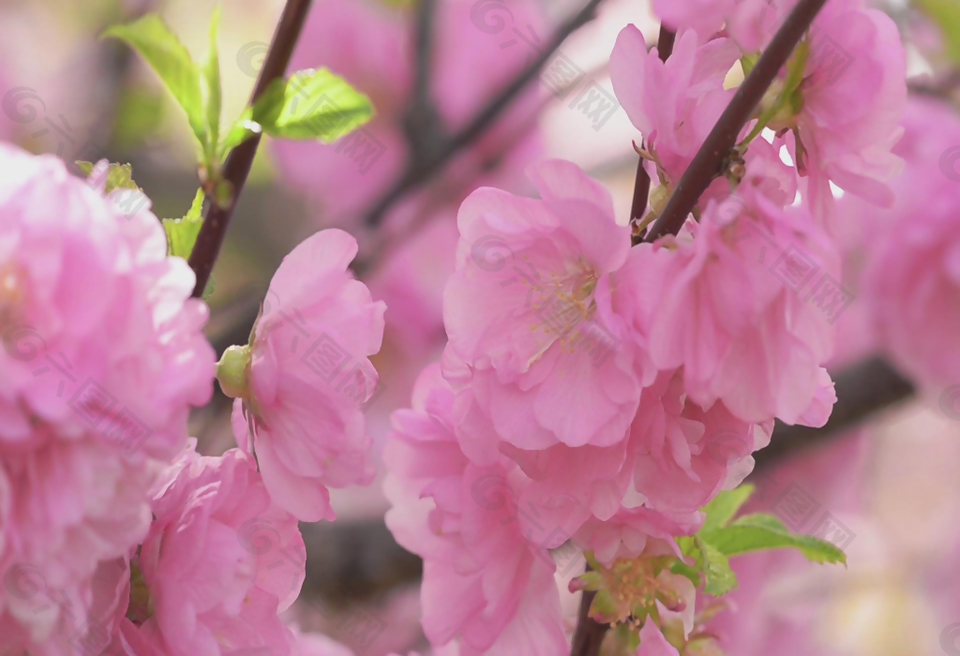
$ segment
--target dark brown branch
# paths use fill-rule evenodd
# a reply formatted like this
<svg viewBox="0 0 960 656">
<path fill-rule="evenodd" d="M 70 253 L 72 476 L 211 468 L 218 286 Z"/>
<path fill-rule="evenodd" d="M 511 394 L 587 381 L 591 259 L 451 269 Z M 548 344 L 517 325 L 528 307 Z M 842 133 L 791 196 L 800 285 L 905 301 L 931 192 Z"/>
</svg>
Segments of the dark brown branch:
<svg viewBox="0 0 960 656">
<path fill-rule="evenodd" d="M 434 32 L 436 20 L 436 0 L 419 0 L 416 12 L 416 24 L 413 56 L 415 63 L 414 86 L 411 100 L 405 120 L 405 130 L 413 159 L 431 158 L 433 149 L 445 138 L 445 133 L 440 124 L 440 119 L 431 94 L 431 86 Z"/>
<path fill-rule="evenodd" d="M 830 437 L 860 424 L 882 411 L 911 397 L 915 391 L 913 384 L 878 356 L 858 362 L 834 375 L 836 392 L 838 399 L 827 424 L 820 429 L 800 426 L 792 426 L 777 422 L 770 445 L 755 454 L 756 466 L 758 470 L 801 450 L 822 444 Z"/>
<path fill-rule="evenodd" d="M 468 125 L 440 145 L 432 156 L 423 160 L 412 159 L 405 173 L 373 206 L 366 216 L 365 223 L 369 228 L 375 228 L 382 222 L 388 209 L 402 197 L 425 182 L 463 148 L 473 142 L 489 129 L 494 122 L 505 112 L 528 85 L 539 75 L 540 71 L 560 46 L 571 34 L 594 18 L 598 7 L 604 0 L 589 0 L 581 10 L 562 24 L 535 60 L 499 93 L 472 119 Z"/>
<path fill-rule="evenodd" d="M 584 590 L 582 595 L 578 613 L 578 621 L 575 633 L 572 641 L 571 656 L 595 656 L 600 654 L 600 649 L 609 626 L 605 624 L 598 623 L 589 617 L 589 610 L 596 593 Z"/>
<path fill-rule="evenodd" d="M 630 218 L 631 232 L 634 246 L 642 241 L 643 237 L 640 226 L 645 211 L 648 203 L 651 180 L 644 166 L 645 160 L 640 156 L 637 168 L 634 193 Z M 657 45 L 659 58 L 665 62 L 672 53 L 677 34 L 665 26 L 661 24 Z"/>
<path fill-rule="evenodd" d="M 703 193 L 714 179 L 721 174 L 722 163 L 734 147 L 741 131 L 751 117 L 766 92 L 827 0 L 801 0 L 797 5 L 768 45 L 703 144 L 679 182 L 662 213 L 645 238 L 649 242 L 668 234 L 677 234 Z"/>
<path fill-rule="evenodd" d="M 203 293 L 218 256 L 237 202 L 247 178 L 260 141 L 259 134 L 236 147 L 226 159 L 222 172 L 223 180 L 231 186 L 231 197 L 225 208 L 212 201 L 188 262 L 197 276 L 193 296 L 200 297 Z M 250 100 L 251 104 L 262 94 L 273 80 L 284 76 L 310 7 L 310 0 L 287 0 Z"/>
</svg>

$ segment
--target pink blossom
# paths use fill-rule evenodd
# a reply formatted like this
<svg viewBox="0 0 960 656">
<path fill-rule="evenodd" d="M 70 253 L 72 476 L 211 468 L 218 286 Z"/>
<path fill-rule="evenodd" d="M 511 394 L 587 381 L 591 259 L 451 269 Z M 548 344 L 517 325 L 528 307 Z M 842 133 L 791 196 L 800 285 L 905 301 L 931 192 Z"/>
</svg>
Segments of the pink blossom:
<svg viewBox="0 0 960 656">
<path fill-rule="evenodd" d="M 635 375 L 632 350 L 619 348 L 624 325 L 610 310 L 611 286 L 610 274 L 623 264 L 630 248 L 628 228 L 616 224 L 610 193 L 572 164 L 554 159 L 530 169 L 541 200 L 523 198 L 485 187 L 476 191 L 465 201 L 459 213 L 460 241 L 457 256 L 457 270 L 445 290 L 444 311 L 450 366 L 459 369 L 457 389 L 469 387 L 479 416 L 490 422 L 501 439 L 523 449 L 542 449 L 555 444 L 609 446 L 622 440 L 638 403 L 639 383 Z"/>
<path fill-rule="evenodd" d="M 651 179 L 665 183 L 669 189 L 677 183 L 733 95 L 733 91 L 723 89 L 724 78 L 741 54 L 735 43 L 727 38 L 701 43 L 694 32 L 679 34 L 673 53 L 666 62 L 660 61 L 656 47 L 648 52 L 643 35 L 635 26 L 629 25 L 620 32 L 610 60 L 611 79 L 617 97 L 633 124 L 641 133 L 646 150 L 654 157 L 655 165 L 648 163 Z"/>
<path fill-rule="evenodd" d="M 828 3 L 813 25 L 809 41 L 810 57 L 806 65 L 805 80 L 799 91 L 802 106 L 793 123 L 806 154 L 794 152 L 796 161 L 805 167 L 810 177 L 807 192 L 815 217 L 828 212 L 830 224 L 839 219 L 832 217 L 832 194 L 827 181 L 886 208 L 895 202 L 889 183 L 902 171 L 903 161 L 890 151 L 903 134 L 900 124 L 906 105 L 906 57 L 897 26 L 888 16 L 879 10 L 862 8 L 850 2 Z"/>
<path fill-rule="evenodd" d="M 609 567 L 617 560 L 637 558 L 643 554 L 665 555 L 669 554 L 680 555 L 674 537 L 695 534 L 702 524 L 702 515 L 697 511 L 690 513 L 665 513 L 643 506 L 627 507 L 628 499 L 615 515 L 605 522 L 592 517 L 577 532 L 573 540 L 586 551 L 591 551 L 600 563 Z M 639 499 L 643 498 L 639 495 L 635 495 Z"/>
<path fill-rule="evenodd" d="M 296 519 L 273 504 L 251 457 L 234 448 L 220 457 L 198 456 L 191 446 L 159 485 L 153 508 L 155 517 L 137 558 L 154 612 L 139 629 L 152 642 L 162 646 L 168 654 L 223 654 L 255 648 L 276 656 L 289 653 L 288 631 L 276 614 L 295 601 L 304 577 L 305 549 Z M 290 554 L 287 559 L 279 560 L 279 553 Z"/>
<path fill-rule="evenodd" d="M 654 384 L 644 390 L 632 431 L 631 448 L 635 450 L 634 489 L 643 496 L 650 507 L 669 512 L 695 513 L 722 490 L 735 488 L 753 468 L 753 461 L 749 454 L 769 443 L 769 434 L 737 418 L 720 402 L 715 402 L 706 410 L 689 398 L 682 375 L 668 371 L 660 374 Z"/>
<path fill-rule="evenodd" d="M 150 522 L 149 489 L 158 472 L 187 442 L 186 422 L 191 406 L 207 402 L 212 391 L 213 351 L 200 332 L 208 314 L 204 303 L 189 298 L 195 278 L 183 259 L 167 258 L 164 231 L 148 207 L 127 216 L 101 194 L 102 190 L 68 174 L 62 162 L 50 156 L 36 157 L 6 145 L 0 147 L 0 362 L 0 572 L 29 571 L 40 591 L 51 591 L 67 600 L 74 620 L 84 622 L 95 600 L 92 580 L 99 562 L 122 557 L 145 536 Z M 38 645 L 48 640 L 68 611 L 56 604 L 48 604 L 48 612 L 34 613 L 38 599 L 14 595 L 0 587 L 0 616 L 7 610 Z"/>
<path fill-rule="evenodd" d="M 879 343 L 903 370 L 923 384 L 936 387 L 954 384 L 960 377 L 960 354 L 955 345 L 960 327 L 960 219 L 956 210 L 960 202 L 960 175 L 955 165 L 958 158 L 949 144 L 960 143 L 960 124 L 954 112 L 928 101 L 913 101 L 908 114 L 905 138 L 898 150 L 908 161 L 907 173 L 896 183 L 897 203 L 889 212 L 876 212 L 858 202 L 845 202 L 841 207 L 858 213 L 861 221 L 872 227 L 870 238 L 864 244 L 867 258 L 862 283 Z"/>
<path fill-rule="evenodd" d="M 387 524 L 400 544 L 424 558 L 424 577 L 421 592 L 424 631 L 433 645 L 444 646 L 460 637 L 460 653 L 466 656 L 493 653 L 553 656 L 568 649 L 561 624 L 559 595 L 553 577 L 555 566 L 543 548 L 538 549 L 520 532 L 514 501 L 527 478 L 505 458 L 495 466 L 481 467 L 471 464 L 460 449 L 453 431 L 453 390 L 441 379 L 439 366 L 431 366 L 421 376 L 414 394 L 413 409 L 395 412 L 394 440 L 388 444 L 385 460 L 391 472 L 385 488 L 393 506 L 387 515 Z"/>
<path fill-rule="evenodd" d="M 783 211 L 749 183 L 740 186 L 737 195 L 721 203 L 710 202 L 700 222 L 688 224 L 687 231 L 656 245 L 644 245 L 632 250 L 628 264 L 615 276 L 624 294 L 617 297 L 618 312 L 630 318 L 636 334 L 647 340 L 653 363 L 663 371 L 683 366 L 683 386 L 688 396 L 705 409 L 720 399 L 733 415 L 749 423 L 762 423 L 777 417 L 788 423 L 798 422 L 827 383 L 821 375 L 821 366 L 832 352 L 832 321 L 837 310 L 813 292 L 840 279 L 838 257 L 830 240 L 801 211 Z M 821 289 L 821 296 L 835 288 Z"/>
<path fill-rule="evenodd" d="M 680 656 L 679 652 L 665 638 L 651 617 L 645 623 L 640 632 L 641 643 L 635 656 Z"/>
<path fill-rule="evenodd" d="M 323 230 L 304 241 L 285 258 L 273 278 L 250 346 L 239 349 L 236 363 L 223 362 L 221 370 L 234 368 L 241 382 L 230 393 L 238 398 L 234 406 L 234 432 L 241 447 L 254 452 L 268 490 L 277 503 L 305 522 L 334 518 L 327 488 L 369 483 L 375 474 L 370 456 L 371 440 L 366 431 L 362 405 L 372 399 L 380 381 L 368 357 L 378 351 L 382 342 L 384 303 L 372 301 L 369 290 L 346 269 L 358 250 L 355 239 L 341 230 Z"/>
</svg>

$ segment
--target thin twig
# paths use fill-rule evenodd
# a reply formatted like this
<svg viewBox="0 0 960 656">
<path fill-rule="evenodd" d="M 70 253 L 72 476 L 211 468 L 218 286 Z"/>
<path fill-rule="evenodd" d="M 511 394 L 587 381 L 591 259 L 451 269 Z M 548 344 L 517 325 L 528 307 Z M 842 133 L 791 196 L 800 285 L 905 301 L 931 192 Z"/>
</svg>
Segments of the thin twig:
<svg viewBox="0 0 960 656">
<path fill-rule="evenodd" d="M 446 138 L 446 134 L 440 123 L 440 117 L 432 98 L 431 87 L 434 35 L 437 8 L 436 0 L 419 0 L 416 15 L 416 26 L 414 42 L 414 51 L 415 71 L 412 97 L 405 120 L 405 130 L 412 158 L 429 158 L 436 145 Z"/>
<path fill-rule="evenodd" d="M 425 182 L 462 149 L 475 141 L 497 120 L 531 82 L 539 75 L 540 71 L 560 46 L 571 34 L 594 18 L 597 9 L 604 0 L 590 0 L 581 10 L 562 24 L 534 61 L 529 65 L 497 95 L 461 130 L 440 145 L 432 156 L 420 159 L 412 158 L 407 170 L 371 209 L 366 215 L 365 223 L 368 228 L 375 228 L 383 221 L 389 208 L 402 197 Z"/>
<path fill-rule="evenodd" d="M 260 135 L 256 135 L 236 147 L 226 159 L 222 173 L 224 181 L 230 185 L 232 193 L 228 204 L 224 207 L 211 203 L 189 260 L 190 265 L 197 276 L 193 296 L 198 298 L 203 294 L 224 240 L 225 235 L 241 192 L 246 181 L 260 141 Z M 250 100 L 251 105 L 264 92 L 272 81 L 284 76 L 310 7 L 311 0 L 287 0 Z"/>
<path fill-rule="evenodd" d="M 774 80 L 827 0 L 800 0 L 758 60 L 754 68 L 741 85 L 677 185 L 661 215 L 647 234 L 645 241 L 650 242 L 667 234 L 677 234 L 701 196 L 713 180 L 721 173 L 722 163 L 733 148 L 740 133 Z"/>
<path fill-rule="evenodd" d="M 644 166 L 645 162 L 642 156 L 638 161 L 633 200 L 630 218 L 631 232 L 634 246 L 643 241 L 643 235 L 640 225 L 648 203 L 651 180 Z M 676 33 L 661 23 L 657 45 L 659 58 L 665 63 L 672 53 L 676 37 Z"/>
<path fill-rule="evenodd" d="M 604 638 L 609 629 L 609 625 L 597 623 L 589 615 L 589 610 L 596 593 L 584 590 L 582 595 L 578 612 L 578 623 L 572 641 L 571 656 L 580 656 L 599 655 Z M 587 564 L 587 572 L 591 569 Z"/>
</svg>

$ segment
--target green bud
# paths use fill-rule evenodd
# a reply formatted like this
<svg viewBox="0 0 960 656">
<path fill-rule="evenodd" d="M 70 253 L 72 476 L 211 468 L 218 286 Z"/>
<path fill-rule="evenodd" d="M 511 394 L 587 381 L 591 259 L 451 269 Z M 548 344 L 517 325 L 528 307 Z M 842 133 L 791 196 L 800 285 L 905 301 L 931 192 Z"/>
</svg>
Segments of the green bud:
<svg viewBox="0 0 960 656">
<path fill-rule="evenodd" d="M 247 396 L 248 378 L 248 373 L 251 357 L 251 349 L 249 345 L 239 346 L 234 344 L 225 351 L 217 367 L 217 379 L 224 394 L 231 398 L 243 398 Z"/>
</svg>

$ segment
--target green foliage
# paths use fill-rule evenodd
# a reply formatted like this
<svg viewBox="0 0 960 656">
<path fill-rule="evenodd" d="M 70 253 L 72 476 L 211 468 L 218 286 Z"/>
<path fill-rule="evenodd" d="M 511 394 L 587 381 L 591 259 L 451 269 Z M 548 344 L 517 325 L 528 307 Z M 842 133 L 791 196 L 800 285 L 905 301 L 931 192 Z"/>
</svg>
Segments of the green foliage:
<svg viewBox="0 0 960 656">
<path fill-rule="evenodd" d="M 916 0 L 919 7 L 938 23 L 944 34 L 948 54 L 954 62 L 960 63 L 960 4 L 955 0 Z"/>
<path fill-rule="evenodd" d="M 752 485 L 744 485 L 733 490 L 721 493 L 703 509 L 706 516 L 703 528 L 696 536 L 679 538 L 677 542 L 684 556 L 694 559 L 694 566 L 679 562 L 672 565 L 671 571 L 687 577 L 697 585 L 702 574 L 706 593 L 716 596 L 725 594 L 737 586 L 736 576 L 730 567 L 729 558 L 753 552 L 784 548 L 794 548 L 814 563 L 846 563 L 846 557 L 843 551 L 830 543 L 810 536 L 791 533 L 783 523 L 773 515 L 761 513 L 747 515 L 733 519 L 755 490 Z"/>
<path fill-rule="evenodd" d="M 206 146 L 209 140 L 207 125 L 203 110 L 203 95 L 201 89 L 200 72 L 187 50 L 160 17 L 150 13 L 129 24 L 113 26 L 104 31 L 103 36 L 122 40 L 139 53 L 156 72 L 186 114 L 191 128 L 202 146 Z"/>
<path fill-rule="evenodd" d="M 132 178 L 132 166 L 128 164 L 110 163 L 108 169 L 105 190 L 107 194 L 117 189 L 128 189 L 142 191 L 135 183 Z M 85 161 L 77 161 L 76 164 L 81 171 L 88 176 L 92 173 L 95 165 L 94 163 Z"/>
<path fill-rule="evenodd" d="M 219 141 L 219 128 L 221 113 L 221 88 L 220 69 L 217 45 L 217 36 L 219 28 L 221 14 L 220 7 L 216 6 L 211 21 L 209 38 L 210 42 L 208 51 L 200 67 L 205 115 L 209 136 L 206 153 L 209 161 L 214 159 Z"/>
<path fill-rule="evenodd" d="M 308 69 L 295 73 L 289 81 L 275 80 L 253 106 L 251 119 L 263 126 L 264 131 L 271 136 L 292 139 L 318 139 L 326 143 L 332 142 L 368 122 L 373 117 L 373 109 L 368 97 L 360 93 L 344 80 L 324 68 L 319 70 Z"/>
<path fill-rule="evenodd" d="M 724 528 L 701 534 L 702 538 L 710 543 L 726 556 L 733 556 L 758 551 L 782 548 L 793 548 L 798 550 L 812 562 L 823 563 L 841 563 L 846 565 L 846 557 L 843 551 L 830 543 L 807 535 L 792 534 L 782 522 L 773 515 L 759 513 L 741 517 Z"/>
<path fill-rule="evenodd" d="M 189 210 L 185 216 L 179 219 L 163 219 L 163 225 L 166 232 L 168 244 L 168 255 L 181 257 L 188 260 L 196 242 L 197 236 L 203 223 L 202 210 L 205 195 L 202 189 L 198 189 L 197 193 Z"/>
<path fill-rule="evenodd" d="M 265 133 L 277 138 L 298 139 L 314 139 L 330 143 L 368 122 L 374 116 L 371 101 L 341 78 L 324 69 L 298 71 L 288 81 L 280 79 L 273 81 L 252 107 L 247 109 L 225 134 L 221 135 L 222 92 L 217 40 L 221 11 L 217 6 L 211 20 L 208 52 L 199 65 L 194 62 L 187 50 L 158 15 L 147 15 L 131 23 L 108 28 L 102 36 L 122 40 L 136 50 L 156 72 L 185 112 L 201 149 L 201 176 L 204 190 L 219 204 L 220 165 L 234 148 L 253 136 Z"/>
</svg>

